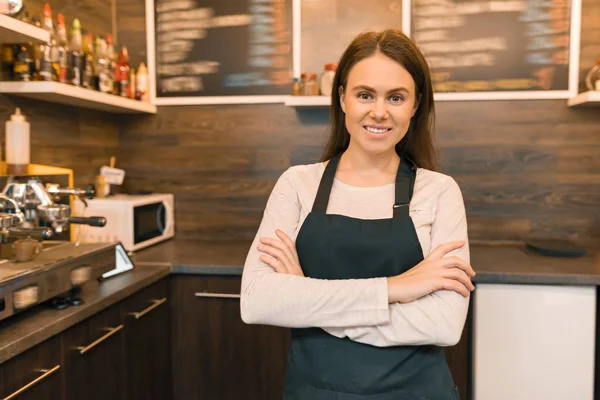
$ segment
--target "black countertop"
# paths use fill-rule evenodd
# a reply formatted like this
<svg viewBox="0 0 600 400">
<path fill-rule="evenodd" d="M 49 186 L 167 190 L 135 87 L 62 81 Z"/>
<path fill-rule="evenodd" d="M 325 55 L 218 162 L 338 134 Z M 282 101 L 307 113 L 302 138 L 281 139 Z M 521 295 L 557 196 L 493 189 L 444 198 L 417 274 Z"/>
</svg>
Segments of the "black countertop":
<svg viewBox="0 0 600 400">
<path fill-rule="evenodd" d="M 592 255 L 578 258 L 544 256 L 527 249 L 523 243 L 514 242 L 509 244 L 492 242 L 486 243 L 473 242 L 470 247 L 472 267 L 478 272 L 473 282 L 480 283 L 583 285 L 600 285 L 600 258 L 596 250 L 589 250 Z M 250 241 L 210 241 L 174 239 L 137 252 L 133 257 L 135 262 L 148 263 L 160 262 L 172 264 L 172 273 L 189 274 L 207 274 L 238 275 L 242 273 L 243 265 L 251 243 Z"/>
<path fill-rule="evenodd" d="M 135 253 L 132 257 L 136 265 L 135 269 L 102 282 L 93 281 L 85 284 L 82 290 L 83 305 L 62 310 L 54 310 L 41 305 L 0 322 L 0 359 L 1 363 L 59 333 L 100 311 L 120 301 L 170 274 L 241 275 L 245 259 L 250 246 L 250 241 L 216 241 L 176 240 L 161 243 Z M 540 284 L 563 285 L 600 285 L 600 256 L 592 250 L 593 255 L 579 258 L 563 258 L 543 256 L 526 249 L 523 244 L 473 244 L 471 246 L 471 263 L 478 274 L 473 280 L 478 284 Z"/>
</svg>

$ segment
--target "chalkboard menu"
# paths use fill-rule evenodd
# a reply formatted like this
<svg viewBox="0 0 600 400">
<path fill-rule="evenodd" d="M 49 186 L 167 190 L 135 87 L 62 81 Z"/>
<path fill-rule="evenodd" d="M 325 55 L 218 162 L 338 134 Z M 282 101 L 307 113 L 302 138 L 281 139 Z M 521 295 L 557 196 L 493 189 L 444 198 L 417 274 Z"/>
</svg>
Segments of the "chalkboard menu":
<svg viewBox="0 0 600 400">
<path fill-rule="evenodd" d="M 568 97 L 570 46 L 580 46 L 571 40 L 571 0 L 411 0 L 410 34 L 425 56 L 431 70 L 435 93 L 514 92 L 516 98 L 525 98 L 533 92 L 562 93 L 558 97 Z M 577 71 L 578 65 L 570 67 Z"/>
<path fill-rule="evenodd" d="M 270 96 L 290 95 L 292 75 L 292 0 L 147 0 L 153 8 L 154 22 L 153 36 L 154 50 L 154 83 L 156 103 L 161 105 L 161 99 L 170 99 L 169 104 L 176 104 L 180 98 L 182 104 L 191 104 L 200 97 L 199 103 L 224 103 L 236 101 L 247 96 L 260 96 L 267 103 Z"/>
</svg>

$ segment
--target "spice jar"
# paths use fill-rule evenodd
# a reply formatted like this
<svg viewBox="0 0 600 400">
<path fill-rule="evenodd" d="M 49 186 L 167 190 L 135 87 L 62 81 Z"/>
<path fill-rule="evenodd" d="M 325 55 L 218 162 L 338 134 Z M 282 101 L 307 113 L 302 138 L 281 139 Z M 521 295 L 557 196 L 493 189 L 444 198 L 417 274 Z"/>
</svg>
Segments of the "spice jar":
<svg viewBox="0 0 600 400">
<path fill-rule="evenodd" d="M 292 94 L 293 96 L 297 96 L 302 95 L 302 84 L 300 80 L 300 78 L 296 77 L 293 79 L 292 88 Z"/>
<path fill-rule="evenodd" d="M 303 95 L 308 96 L 315 96 L 319 94 L 319 89 L 317 81 L 317 74 L 313 73 L 303 73 L 302 76 Z"/>
<path fill-rule="evenodd" d="M 335 63 L 329 63 L 325 65 L 325 70 L 321 77 L 320 82 L 320 94 L 328 96 L 332 95 L 332 88 L 336 70 L 338 65 Z"/>
</svg>

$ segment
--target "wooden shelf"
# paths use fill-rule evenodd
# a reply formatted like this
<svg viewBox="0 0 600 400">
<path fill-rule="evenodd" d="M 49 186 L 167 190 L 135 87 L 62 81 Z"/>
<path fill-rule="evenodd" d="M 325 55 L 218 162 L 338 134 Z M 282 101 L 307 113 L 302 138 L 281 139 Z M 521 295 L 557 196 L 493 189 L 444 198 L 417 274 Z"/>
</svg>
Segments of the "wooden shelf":
<svg viewBox="0 0 600 400">
<path fill-rule="evenodd" d="M 143 113 L 155 114 L 157 110 L 156 106 L 154 105 L 93 90 L 56 82 L 36 82 L 0 82 L 0 93 L 9 94 L 30 98 L 43 101 L 99 110 L 114 113 L 126 114 Z"/>
<path fill-rule="evenodd" d="M 288 96 L 285 100 L 285 106 L 292 107 L 300 108 L 309 107 L 329 107 L 331 104 L 331 100 L 329 96 Z"/>
<path fill-rule="evenodd" d="M 29 42 L 40 43 L 46 43 L 50 41 L 50 33 L 45 30 L 6 15 L 0 14 L 0 43 L 25 43 Z"/>
<path fill-rule="evenodd" d="M 600 91 L 588 91 L 580 93 L 576 96 L 568 99 L 568 107 L 600 107 Z"/>
</svg>

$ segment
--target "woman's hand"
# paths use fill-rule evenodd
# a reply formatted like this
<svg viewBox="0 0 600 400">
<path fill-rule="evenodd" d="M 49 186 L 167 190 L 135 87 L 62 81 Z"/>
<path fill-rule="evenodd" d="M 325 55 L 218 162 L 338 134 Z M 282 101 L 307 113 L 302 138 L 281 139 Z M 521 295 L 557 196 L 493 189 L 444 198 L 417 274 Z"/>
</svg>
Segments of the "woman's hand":
<svg viewBox="0 0 600 400">
<path fill-rule="evenodd" d="M 276 272 L 300 276 L 304 276 L 301 266 L 300 266 L 295 244 L 283 231 L 277 229 L 276 234 L 279 239 L 263 237 L 260 238 L 260 244 L 257 248 L 261 253 L 260 260 L 273 268 Z"/>
<path fill-rule="evenodd" d="M 465 241 L 456 241 L 440 245 L 424 260 L 406 272 L 388 279 L 388 299 L 389 303 L 399 302 L 404 303 L 410 302 L 439 290 L 452 290 L 466 297 L 474 288 L 470 278 L 476 275 L 473 269 L 468 263 L 455 256 L 443 258 L 448 253 L 463 246 Z"/>
</svg>

